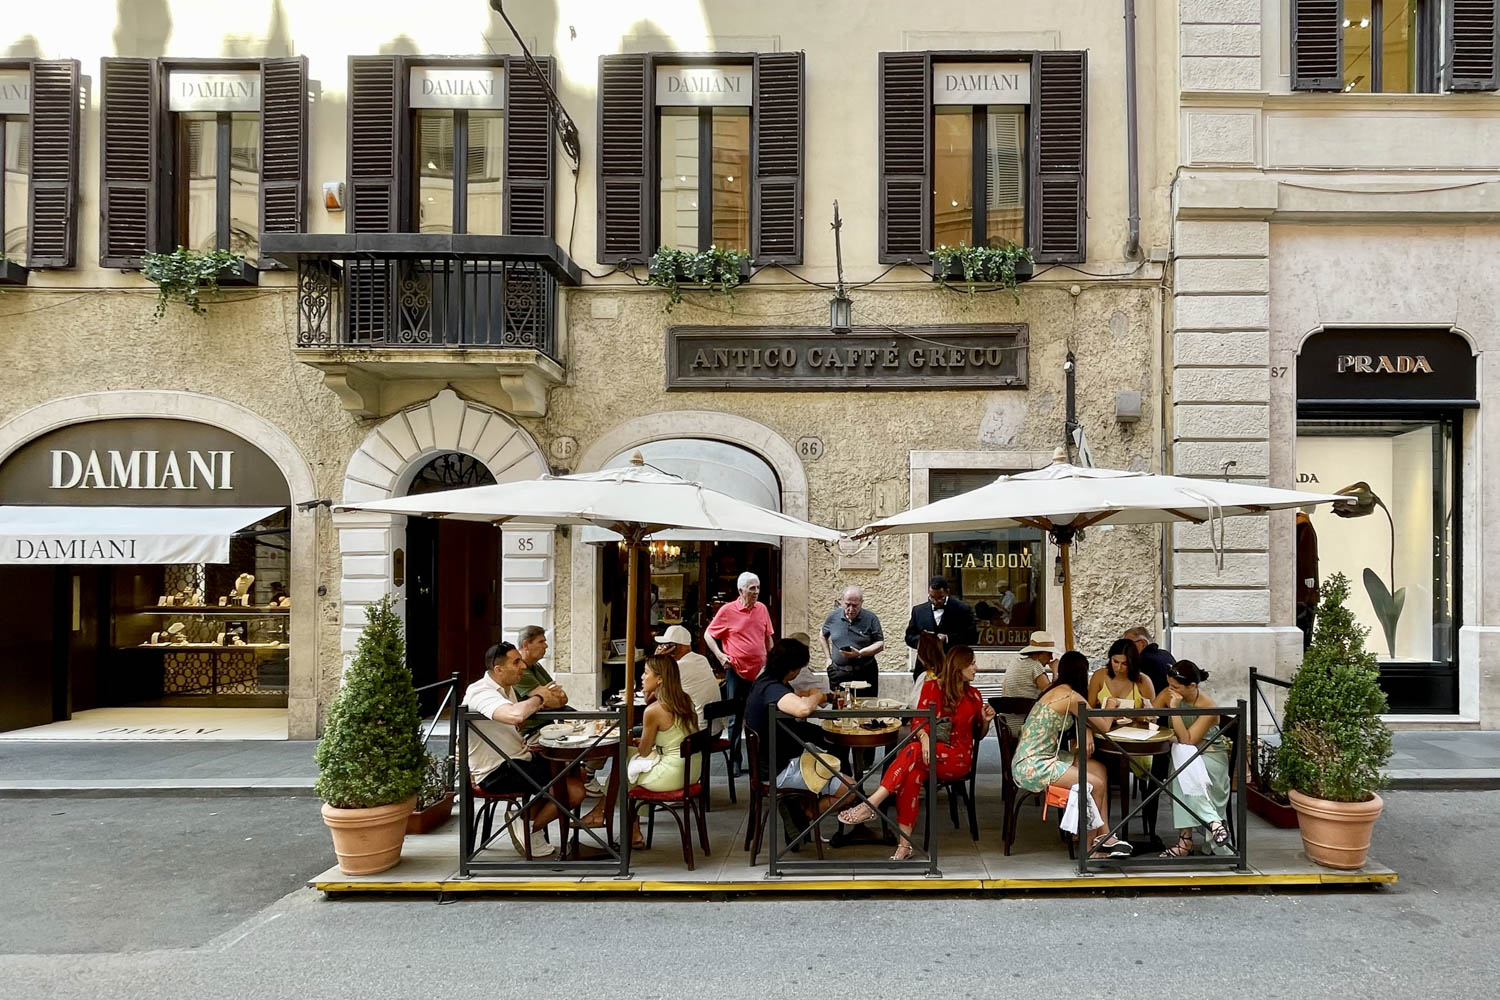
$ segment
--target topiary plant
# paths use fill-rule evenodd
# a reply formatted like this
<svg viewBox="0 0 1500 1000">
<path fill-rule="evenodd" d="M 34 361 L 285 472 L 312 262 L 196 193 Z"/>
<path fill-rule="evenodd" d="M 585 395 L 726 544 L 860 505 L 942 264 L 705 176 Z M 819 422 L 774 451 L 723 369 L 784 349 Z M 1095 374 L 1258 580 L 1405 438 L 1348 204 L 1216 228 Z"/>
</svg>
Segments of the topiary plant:
<svg viewBox="0 0 1500 1000">
<path fill-rule="evenodd" d="M 1382 769 L 1392 754 L 1391 734 L 1379 717 L 1387 710 L 1387 699 L 1378 682 L 1378 665 L 1375 655 L 1364 648 L 1369 629 L 1357 624 L 1347 605 L 1350 581 L 1342 574 L 1335 574 L 1323 584 L 1313 640 L 1290 687 L 1284 712 L 1284 738 L 1277 755 L 1277 790 L 1291 789 L 1315 798 L 1344 802 L 1367 802 L 1385 782 Z"/>
<path fill-rule="evenodd" d="M 326 803 L 337 808 L 368 808 L 402 802 L 419 793 L 426 765 L 426 754 L 421 741 L 419 704 L 404 657 L 404 625 L 386 597 L 367 610 L 367 620 L 343 686 L 330 708 L 325 731 L 315 753 L 320 773 L 314 788 Z"/>
</svg>

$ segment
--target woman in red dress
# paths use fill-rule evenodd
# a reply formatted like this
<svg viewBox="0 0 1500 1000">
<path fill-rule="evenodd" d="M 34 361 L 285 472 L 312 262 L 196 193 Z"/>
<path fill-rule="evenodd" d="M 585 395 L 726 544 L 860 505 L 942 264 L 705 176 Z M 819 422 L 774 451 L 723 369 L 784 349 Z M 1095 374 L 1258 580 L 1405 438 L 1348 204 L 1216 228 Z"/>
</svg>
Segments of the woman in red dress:
<svg viewBox="0 0 1500 1000">
<path fill-rule="evenodd" d="M 919 738 L 902 749 L 883 776 L 880 787 L 869 797 L 869 804 L 862 802 L 839 813 L 839 822 L 855 826 L 874 817 L 874 809 L 893 794 L 897 800 L 897 822 L 903 836 L 891 860 L 905 860 L 913 854 L 909 837 L 915 825 L 923 790 L 935 751 L 938 781 L 955 781 L 967 775 L 973 763 L 976 741 L 986 733 L 995 713 L 971 684 L 976 672 L 975 656 L 971 648 L 961 645 L 949 651 L 937 677 L 924 683 L 915 707 L 918 711 L 935 706 L 937 722 L 936 741 L 926 730 L 926 719 L 914 719 L 912 724 Z"/>
</svg>

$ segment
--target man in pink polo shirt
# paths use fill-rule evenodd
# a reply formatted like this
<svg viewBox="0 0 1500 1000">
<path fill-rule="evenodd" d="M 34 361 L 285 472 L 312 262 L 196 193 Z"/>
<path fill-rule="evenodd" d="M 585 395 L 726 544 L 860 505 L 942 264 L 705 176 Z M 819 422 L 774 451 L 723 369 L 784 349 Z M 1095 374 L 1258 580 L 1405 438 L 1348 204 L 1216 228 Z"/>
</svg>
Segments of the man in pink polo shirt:
<svg viewBox="0 0 1500 1000">
<path fill-rule="evenodd" d="M 705 643 L 713 654 L 726 668 L 726 696 L 743 705 L 752 684 L 762 671 L 774 640 L 773 629 L 766 606 L 758 601 L 760 582 L 755 574 L 746 571 L 737 578 L 738 600 L 721 606 L 704 634 Z M 739 739 L 744 715 L 740 713 L 733 718 L 728 735 L 731 747 L 730 778 L 739 777 L 741 766 Z"/>
</svg>

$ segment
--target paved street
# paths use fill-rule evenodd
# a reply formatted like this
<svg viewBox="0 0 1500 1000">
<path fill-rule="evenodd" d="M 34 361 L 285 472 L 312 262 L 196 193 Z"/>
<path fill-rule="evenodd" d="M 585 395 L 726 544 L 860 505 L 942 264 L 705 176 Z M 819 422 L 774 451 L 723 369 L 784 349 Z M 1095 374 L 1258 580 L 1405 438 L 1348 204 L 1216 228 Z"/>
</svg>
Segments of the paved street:
<svg viewBox="0 0 1500 1000">
<path fill-rule="evenodd" d="M 941 995 L 987 997 L 1019 991 L 1060 995 L 1267 997 L 1478 995 L 1494 986 L 1500 935 L 1493 918 L 1493 816 L 1500 812 L 1500 792 L 1391 792 L 1374 853 L 1403 876 L 1398 885 L 1379 892 L 1055 897 L 566 901 L 466 899 L 441 906 L 431 899 L 327 900 L 297 885 L 332 861 L 315 802 L 302 798 L 26 799 L 5 802 L 7 835 L 0 848 L 7 889 L 0 897 L 0 997 L 378 998 L 423 995 L 490 997 L 792 997 Z"/>
</svg>

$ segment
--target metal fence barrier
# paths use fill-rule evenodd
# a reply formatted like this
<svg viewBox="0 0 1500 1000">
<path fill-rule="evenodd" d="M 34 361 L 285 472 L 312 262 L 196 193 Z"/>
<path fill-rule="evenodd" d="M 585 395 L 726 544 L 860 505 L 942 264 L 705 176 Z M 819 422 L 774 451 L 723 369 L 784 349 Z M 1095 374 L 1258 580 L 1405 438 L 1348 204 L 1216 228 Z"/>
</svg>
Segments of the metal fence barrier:
<svg viewBox="0 0 1500 1000">
<path fill-rule="evenodd" d="M 1250 735 L 1253 751 L 1250 756 L 1251 775 L 1257 788 L 1264 791 L 1267 787 L 1263 754 L 1267 752 L 1275 752 L 1275 746 L 1279 746 L 1284 731 L 1272 702 L 1261 688 L 1262 683 L 1289 690 L 1292 682 L 1269 676 L 1251 667 L 1249 672 L 1251 697 L 1250 704 Z M 1277 741 L 1273 744 L 1261 737 L 1259 709 L 1263 703 L 1276 733 Z"/>
<path fill-rule="evenodd" d="M 931 748 L 932 763 L 925 785 L 924 835 L 920 844 L 912 837 L 913 857 L 907 860 L 875 859 L 821 860 L 789 859 L 787 854 L 810 844 L 814 828 L 831 814 L 860 802 L 870 805 L 885 831 L 899 836 L 898 826 L 883 810 L 870 804 L 863 785 L 873 776 L 878 783 L 887 765 L 907 746 L 915 742 L 919 731 L 909 726 L 912 719 L 926 719 L 926 731 L 931 733 L 936 719 L 934 707 L 920 711 L 909 709 L 858 709 L 817 711 L 809 718 L 823 720 L 891 718 L 904 720 L 909 729 L 867 768 L 858 780 L 850 779 L 836 803 L 820 811 L 784 845 L 779 830 L 778 773 L 765 775 L 770 845 L 768 877 L 803 874 L 881 874 L 916 872 L 933 877 L 939 876 L 937 839 L 933 830 L 938 782 L 936 778 L 936 747 Z M 830 752 L 830 747 L 806 742 L 792 723 L 792 719 L 772 705 L 769 714 L 767 760 L 777 761 L 777 741 L 793 740 L 798 752 Z"/>
<path fill-rule="evenodd" d="M 1195 818 L 1201 828 L 1210 824 L 1173 791 L 1172 782 L 1180 773 L 1203 755 L 1213 743 L 1227 738 L 1231 745 L 1228 777 L 1230 789 L 1229 815 L 1222 818 L 1230 833 L 1231 854 L 1191 855 L 1179 858 L 1154 856 L 1090 859 L 1086 832 L 1089 812 L 1084 801 L 1078 802 L 1078 874 L 1088 875 L 1107 870 L 1129 870 L 1171 868 L 1200 868 L 1206 865 L 1232 865 L 1238 872 L 1248 872 L 1247 819 L 1244 780 L 1248 713 L 1246 701 L 1241 698 L 1233 708 L 1219 706 L 1209 709 L 1196 707 L 1150 708 L 1149 716 L 1158 717 L 1217 715 L 1220 733 L 1215 740 L 1198 745 L 1190 759 L 1171 768 L 1165 780 L 1148 771 L 1140 776 L 1153 788 L 1112 826 L 1104 816 L 1106 831 L 1097 838 L 1106 841 L 1127 827 L 1129 820 L 1149 808 L 1155 810 L 1163 792 Z M 1132 747 L 1139 753 L 1140 747 L 1135 741 L 1114 739 L 1090 726 L 1089 719 L 1119 717 L 1139 710 L 1096 709 L 1080 706 L 1076 711 L 1076 743 L 1080 762 L 1079 797 L 1087 796 L 1087 777 L 1083 762 L 1088 733 L 1093 732 L 1095 743 L 1106 742 L 1118 750 L 1128 761 Z"/>
<path fill-rule="evenodd" d="M 458 738 L 460 703 L 460 675 L 456 671 L 447 679 L 415 688 L 417 695 L 429 690 L 446 689 L 438 708 L 422 733 L 421 740 L 424 751 L 428 747 L 440 719 L 448 712 L 448 730 L 446 736 L 446 750 L 442 759 L 444 763 L 444 788 L 450 791 L 456 791 L 457 762 L 456 747 Z"/>
<path fill-rule="evenodd" d="M 625 710 L 613 711 L 538 712 L 529 718 L 540 723 L 604 720 L 611 724 L 585 744 L 571 749 L 577 752 L 570 761 L 559 764 L 549 781 L 540 785 L 524 771 L 518 771 L 532 788 L 495 805 L 506 808 L 490 838 L 481 844 L 476 833 L 474 783 L 469 766 L 470 740 L 479 739 L 501 756 L 502 764 L 514 759 L 474 724 L 491 720 L 477 713 L 465 710 L 460 718 L 458 755 L 461 781 L 460 877 L 476 874 L 536 874 L 544 872 L 628 876 L 630 868 L 630 842 L 625 775 L 628 741 L 620 736 L 625 732 Z M 580 816 L 553 792 L 590 757 L 601 759 L 590 752 L 609 743 L 616 744 L 610 757 L 620 779 L 614 837 L 601 837 L 598 829 L 585 826 Z M 560 810 L 561 842 L 555 856 L 531 860 L 521 857 L 506 859 L 484 856 L 490 842 L 506 832 L 508 819 L 519 812 L 521 822 L 530 823 L 529 809 L 550 802 Z M 568 858 L 570 834 L 593 842 L 588 845 L 604 853 L 592 858 Z"/>
</svg>

